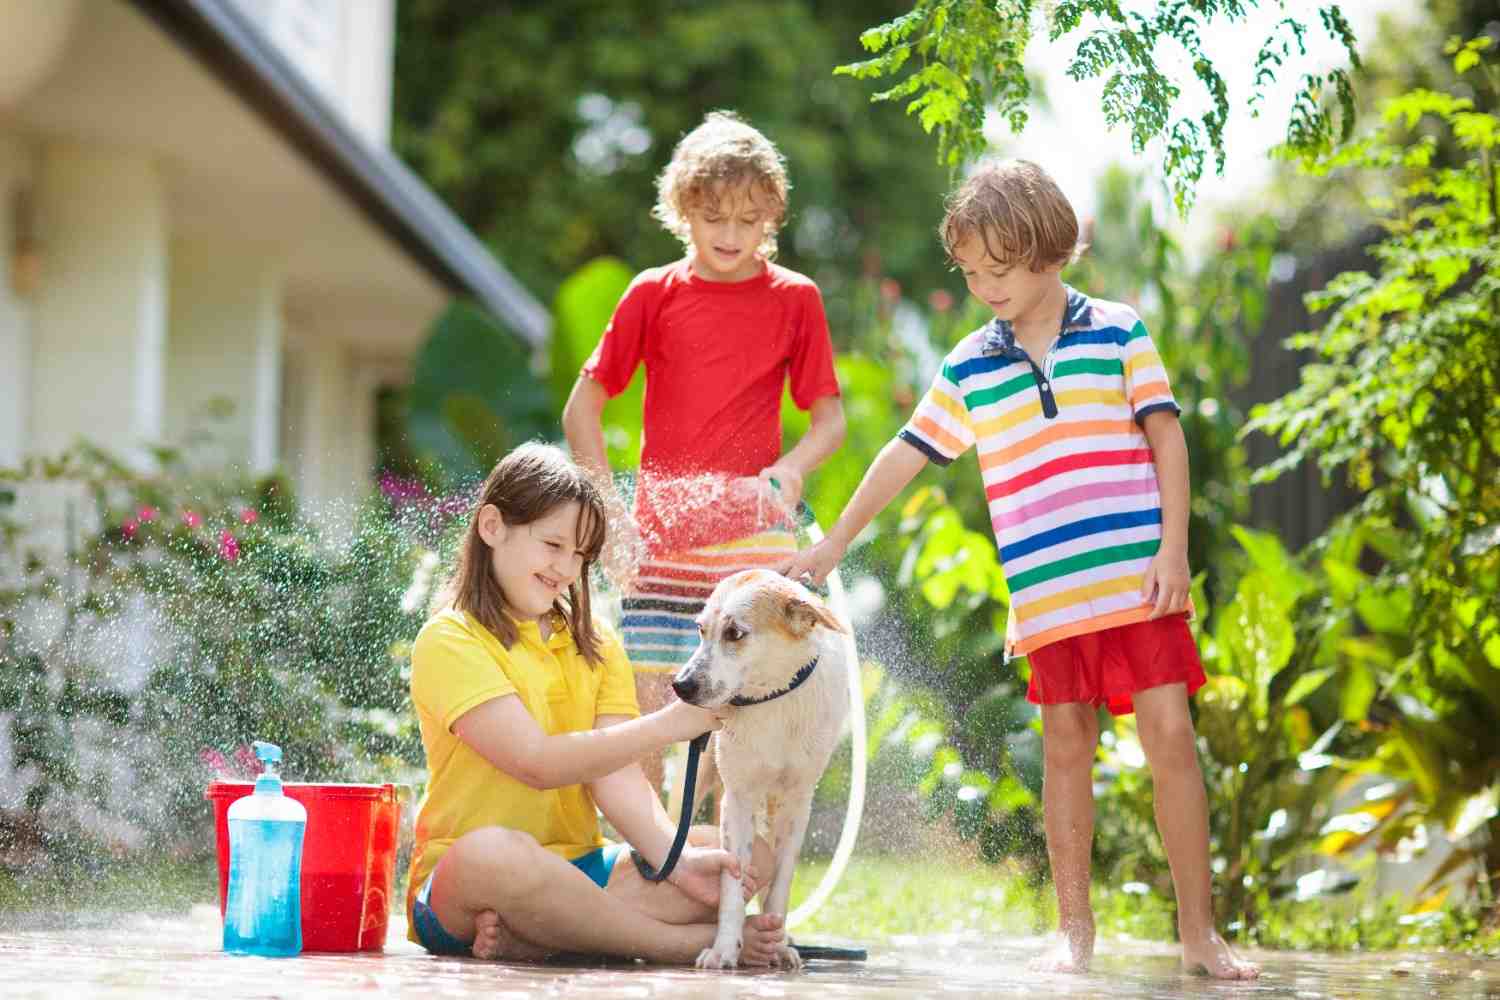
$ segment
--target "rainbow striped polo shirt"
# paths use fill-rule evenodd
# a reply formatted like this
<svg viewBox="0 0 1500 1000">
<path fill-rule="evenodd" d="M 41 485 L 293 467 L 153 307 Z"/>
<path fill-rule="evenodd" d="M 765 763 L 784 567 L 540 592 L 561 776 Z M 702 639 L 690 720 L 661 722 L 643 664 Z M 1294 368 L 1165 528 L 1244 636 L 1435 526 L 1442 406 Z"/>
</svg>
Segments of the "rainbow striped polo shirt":
<svg viewBox="0 0 1500 1000">
<path fill-rule="evenodd" d="M 1018 656 L 1067 637 L 1146 620 L 1153 609 L 1140 595 L 1145 570 L 1161 544 L 1161 503 L 1153 456 L 1141 425 L 1146 414 L 1165 409 L 1178 413 L 1163 364 L 1142 322 L 1130 306 L 1088 297 L 1068 287 L 1063 328 L 1039 368 L 1016 343 L 1010 323 L 997 319 L 965 337 L 951 352 L 899 437 L 944 466 L 976 446 L 993 527 L 1012 602 L 1007 651 Z"/>
</svg>

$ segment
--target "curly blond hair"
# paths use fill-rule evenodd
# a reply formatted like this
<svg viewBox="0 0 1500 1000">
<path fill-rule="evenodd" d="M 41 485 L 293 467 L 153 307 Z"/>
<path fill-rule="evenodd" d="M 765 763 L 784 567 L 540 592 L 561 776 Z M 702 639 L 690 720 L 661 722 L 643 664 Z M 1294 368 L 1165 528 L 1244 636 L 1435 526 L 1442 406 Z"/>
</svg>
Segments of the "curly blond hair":
<svg viewBox="0 0 1500 1000">
<path fill-rule="evenodd" d="M 939 235 L 950 260 L 956 247 L 970 236 L 978 235 L 992 258 L 1007 265 L 1023 264 L 1034 273 L 1050 266 L 1072 262 L 1083 251 L 1078 220 L 1070 203 L 1052 178 L 1038 165 L 1024 159 L 983 162 L 958 190 L 949 195 Z"/>
<path fill-rule="evenodd" d="M 657 178 L 657 200 L 651 214 L 688 247 L 691 242 L 688 214 L 696 206 L 715 203 L 724 185 L 733 186 L 748 184 L 771 203 L 774 215 L 758 251 L 766 259 L 773 259 L 777 248 L 776 234 L 785 219 L 789 187 L 784 157 L 763 134 L 751 126 L 732 111 L 713 111 L 678 143 L 670 161 Z"/>
</svg>

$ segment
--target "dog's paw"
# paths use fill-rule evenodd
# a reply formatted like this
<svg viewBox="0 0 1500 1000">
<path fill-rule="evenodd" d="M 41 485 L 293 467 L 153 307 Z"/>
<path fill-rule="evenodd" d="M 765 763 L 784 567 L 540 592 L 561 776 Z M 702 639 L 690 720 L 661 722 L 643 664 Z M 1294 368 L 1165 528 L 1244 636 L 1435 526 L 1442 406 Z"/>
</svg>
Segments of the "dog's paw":
<svg viewBox="0 0 1500 1000">
<path fill-rule="evenodd" d="M 701 951 L 696 960 L 696 967 L 700 969 L 711 969 L 716 970 L 737 968 L 739 947 L 729 948 L 710 947 Z"/>
<path fill-rule="evenodd" d="M 803 962 L 796 948 L 788 943 L 776 946 L 772 962 L 773 966 L 795 971 L 803 968 Z"/>
</svg>

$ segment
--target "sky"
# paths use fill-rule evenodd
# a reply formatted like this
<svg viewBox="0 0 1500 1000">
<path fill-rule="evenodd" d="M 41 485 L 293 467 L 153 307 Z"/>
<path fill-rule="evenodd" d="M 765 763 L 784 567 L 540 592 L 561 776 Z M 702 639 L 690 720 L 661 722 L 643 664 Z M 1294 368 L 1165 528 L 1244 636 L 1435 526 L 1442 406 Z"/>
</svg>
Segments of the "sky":
<svg viewBox="0 0 1500 1000">
<path fill-rule="evenodd" d="M 1269 181 L 1272 164 L 1268 151 L 1283 139 L 1296 82 L 1305 71 L 1321 71 L 1346 61 L 1341 47 L 1327 36 L 1317 18 L 1317 7 L 1328 0 L 1265 0 L 1249 19 L 1230 26 L 1221 20 L 1204 31 L 1204 48 L 1229 86 L 1231 116 L 1225 130 L 1226 162 L 1223 176 L 1215 175 L 1211 152 L 1197 190 L 1197 202 L 1186 225 L 1189 240 L 1206 232 L 1216 208 L 1241 199 Z M 1074 82 L 1065 75 L 1066 64 L 1084 35 L 1081 29 L 1051 44 L 1045 37 L 1034 39 L 1028 50 L 1028 67 L 1043 80 L 1051 110 L 1035 111 L 1021 136 L 1010 135 L 1006 122 L 993 116 L 986 130 L 992 144 L 1006 154 L 1036 160 L 1052 174 L 1082 217 L 1093 214 L 1095 179 L 1111 162 L 1144 165 L 1159 164 L 1161 152 L 1155 145 L 1139 155 L 1132 152 L 1126 126 L 1107 130 L 1099 103 L 1104 80 Z M 1308 57 L 1291 65 L 1264 97 L 1260 117 L 1252 117 L 1249 107 L 1254 57 L 1276 21 L 1290 15 L 1307 24 Z M 1412 16 L 1413 0 L 1342 0 L 1340 5 L 1363 49 L 1373 39 L 1380 15 Z M 1174 77 L 1195 83 L 1184 59 Z M 1160 197 L 1161 206 L 1174 213 L 1164 189 Z"/>
</svg>

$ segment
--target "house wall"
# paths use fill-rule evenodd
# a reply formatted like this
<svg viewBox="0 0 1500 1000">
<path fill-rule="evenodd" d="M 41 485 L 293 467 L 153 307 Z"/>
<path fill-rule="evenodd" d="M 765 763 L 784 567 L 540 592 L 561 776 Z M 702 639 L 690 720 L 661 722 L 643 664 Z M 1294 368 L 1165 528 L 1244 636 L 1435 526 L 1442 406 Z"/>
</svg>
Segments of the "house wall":
<svg viewBox="0 0 1500 1000">
<path fill-rule="evenodd" d="M 237 8 L 255 23 L 324 95 L 365 139 L 380 147 L 389 143 L 395 0 L 236 0 Z"/>
<path fill-rule="evenodd" d="M 212 431 L 222 464 L 259 475 L 270 471 L 277 464 L 281 397 L 284 276 L 272 250 L 243 245 L 227 237 L 219 240 L 202 238 L 173 240 L 172 250 L 167 389 L 167 440 L 183 443 L 190 436 Z M 231 407 L 227 415 L 213 420 L 212 410 L 226 400 Z"/>
<path fill-rule="evenodd" d="M 14 287 L 12 281 L 18 220 L 16 216 L 17 197 L 30 181 L 31 168 L 29 151 L 18 139 L 0 134 L 0 467 L 16 466 L 24 456 L 30 405 L 32 308 L 20 290 Z"/>
<path fill-rule="evenodd" d="M 114 451 L 128 461 L 146 462 L 145 446 L 163 440 L 168 294 L 168 225 L 165 187 L 157 163 L 140 152 L 69 143 L 49 144 L 40 160 L 36 185 L 38 226 L 44 250 L 43 271 L 35 302 L 33 324 L 33 376 L 28 451 L 54 455 L 83 436 Z"/>
<path fill-rule="evenodd" d="M 343 0 L 343 34 L 341 79 L 342 105 L 351 122 L 366 139 L 377 145 L 389 145 L 392 99 L 394 42 L 394 0 Z"/>
<path fill-rule="evenodd" d="M 351 537 L 358 505 L 370 489 L 374 458 L 374 382 L 338 337 L 304 319 L 297 323 L 287 347 L 284 375 L 285 396 L 282 414 L 283 450 L 301 511 L 334 543 Z"/>
</svg>

